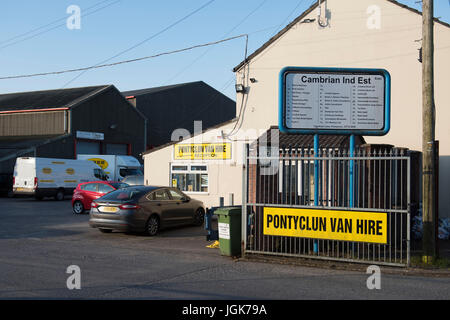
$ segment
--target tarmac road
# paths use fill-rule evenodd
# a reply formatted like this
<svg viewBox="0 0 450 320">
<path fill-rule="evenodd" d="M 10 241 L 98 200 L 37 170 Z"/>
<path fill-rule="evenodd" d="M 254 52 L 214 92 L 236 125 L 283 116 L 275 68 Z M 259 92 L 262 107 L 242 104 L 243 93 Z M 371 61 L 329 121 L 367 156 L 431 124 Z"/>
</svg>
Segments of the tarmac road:
<svg viewBox="0 0 450 320">
<path fill-rule="evenodd" d="M 366 282 L 369 275 L 364 272 L 336 270 L 231 259 L 220 255 L 219 249 L 206 248 L 205 231 L 202 227 L 187 227 L 167 230 L 154 237 L 120 233 L 104 234 L 88 226 L 88 214 L 73 216 L 69 199 L 59 202 L 52 200 L 37 201 L 25 198 L 0 198 L 0 299 L 206 299 L 211 300 L 269 299 L 273 300 L 330 299 L 450 299 L 450 278 L 386 274 L 381 274 L 381 289 L 368 290 Z M 81 274 L 81 289 L 68 290 L 67 281 L 71 275 L 65 272 L 70 265 L 79 266 Z"/>
</svg>

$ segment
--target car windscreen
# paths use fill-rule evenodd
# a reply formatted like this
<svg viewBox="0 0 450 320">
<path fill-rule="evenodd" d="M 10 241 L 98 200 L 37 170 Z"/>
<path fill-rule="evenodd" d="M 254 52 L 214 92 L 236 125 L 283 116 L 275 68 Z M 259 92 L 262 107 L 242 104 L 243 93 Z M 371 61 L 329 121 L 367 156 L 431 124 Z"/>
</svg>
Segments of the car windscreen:
<svg viewBox="0 0 450 320">
<path fill-rule="evenodd" d="M 109 184 L 115 188 L 115 189 L 119 189 L 129 186 L 127 183 L 119 182 L 115 183 L 111 183 Z"/>
<path fill-rule="evenodd" d="M 143 175 L 142 171 L 140 169 L 134 168 L 122 168 L 119 170 L 119 174 L 123 177 L 134 175 Z"/>
<path fill-rule="evenodd" d="M 144 185 L 144 176 L 139 175 L 137 176 L 129 176 L 125 177 L 122 181 L 122 183 L 126 183 L 129 185 Z"/>
<path fill-rule="evenodd" d="M 129 187 L 127 188 L 119 189 L 109 193 L 100 198 L 99 200 L 114 201 L 127 201 L 132 200 L 137 201 L 141 196 L 145 195 L 148 191 L 148 190 L 140 188 L 135 188 Z"/>
</svg>

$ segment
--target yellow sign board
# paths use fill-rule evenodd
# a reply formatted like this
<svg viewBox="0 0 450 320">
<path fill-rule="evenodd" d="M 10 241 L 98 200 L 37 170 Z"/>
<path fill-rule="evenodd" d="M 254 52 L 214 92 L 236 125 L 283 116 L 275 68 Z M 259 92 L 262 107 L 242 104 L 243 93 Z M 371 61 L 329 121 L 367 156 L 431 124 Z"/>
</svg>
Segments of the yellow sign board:
<svg viewBox="0 0 450 320">
<path fill-rule="evenodd" d="M 178 144 L 174 145 L 174 160 L 222 160 L 231 159 L 231 143 L 205 143 L 201 144 Z"/>
<path fill-rule="evenodd" d="M 100 168 L 104 170 L 105 169 L 107 168 L 109 164 L 108 163 L 106 160 L 99 158 L 91 158 L 87 160 L 92 161 L 97 164 Z"/>
<path fill-rule="evenodd" d="M 264 213 L 263 229 L 264 235 L 284 236 L 349 241 L 387 244 L 387 213 L 379 212 L 346 211 L 319 209 L 282 208 L 270 207 L 264 207 L 263 215 Z"/>
</svg>

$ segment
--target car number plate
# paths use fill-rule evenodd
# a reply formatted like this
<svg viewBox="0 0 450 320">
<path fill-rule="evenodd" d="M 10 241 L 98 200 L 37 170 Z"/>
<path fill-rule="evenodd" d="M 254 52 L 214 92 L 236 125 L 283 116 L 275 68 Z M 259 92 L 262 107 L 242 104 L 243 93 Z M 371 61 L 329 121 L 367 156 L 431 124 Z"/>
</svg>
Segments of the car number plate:
<svg viewBox="0 0 450 320">
<path fill-rule="evenodd" d="M 103 206 L 105 207 L 101 207 L 100 210 L 102 212 L 114 213 L 118 211 L 119 209 L 117 207 Z"/>
</svg>

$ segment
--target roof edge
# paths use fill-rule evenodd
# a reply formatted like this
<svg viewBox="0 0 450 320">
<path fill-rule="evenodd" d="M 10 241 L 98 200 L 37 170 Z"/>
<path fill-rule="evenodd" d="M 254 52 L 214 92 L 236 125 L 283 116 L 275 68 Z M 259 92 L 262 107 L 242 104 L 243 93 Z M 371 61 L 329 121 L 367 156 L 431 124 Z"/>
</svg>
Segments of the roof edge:
<svg viewBox="0 0 450 320">
<path fill-rule="evenodd" d="M 158 92 L 165 91 L 178 88 L 183 87 L 197 83 L 202 83 L 202 82 L 206 84 L 204 81 L 200 80 L 196 81 L 194 81 L 182 83 L 168 85 L 153 87 L 144 88 L 131 90 L 119 91 L 122 95 L 127 95 L 132 94 L 132 95 L 137 97 L 143 95 L 149 94 L 156 93 L 156 92 L 144 92 L 142 91 L 149 90 L 158 90 L 157 93 Z"/>
<path fill-rule="evenodd" d="M 237 117 L 232 119 L 228 120 L 213 126 L 205 129 L 200 132 L 196 133 L 194 131 L 194 134 L 185 139 L 184 138 L 178 141 L 172 141 L 154 148 L 143 152 L 139 155 L 143 156 L 152 153 L 170 146 L 179 143 L 183 142 L 184 140 L 193 138 L 201 134 L 203 134 L 211 130 L 217 129 L 221 127 L 229 124 L 233 122 L 237 121 Z"/>
<path fill-rule="evenodd" d="M 71 109 L 76 107 L 83 102 L 85 102 L 93 98 L 104 91 L 112 87 L 114 87 L 114 85 L 110 84 L 108 85 L 104 85 L 92 92 L 86 94 L 76 99 L 65 105 L 65 107 L 69 108 Z"/>
<path fill-rule="evenodd" d="M 407 5 L 400 3 L 396 0 L 386 0 L 403 8 L 418 14 L 422 16 L 422 12 Z M 434 22 L 436 22 L 450 28 L 450 24 L 439 19 L 435 17 L 433 17 Z"/>
<path fill-rule="evenodd" d="M 236 72 L 261 52 L 277 40 L 296 24 L 304 18 L 315 9 L 318 7 L 318 2 L 315 2 L 299 16 L 296 18 L 285 27 L 267 41 L 260 47 L 257 49 L 251 54 L 243 61 L 235 67 L 233 68 L 233 72 Z"/>
<path fill-rule="evenodd" d="M 257 49 L 243 61 L 231 70 L 236 73 L 239 70 L 251 60 L 277 40 L 289 30 L 293 26 L 302 20 L 310 13 L 316 8 L 318 7 L 318 2 L 315 2 L 306 10 L 299 16 L 290 23 L 280 31 L 276 35 L 272 37 L 260 47 Z M 422 15 L 422 12 L 399 2 L 395 0 L 386 0 L 389 2 L 417 14 Z M 438 23 L 450 28 L 450 24 L 442 21 L 434 16 L 433 20 Z"/>
</svg>

